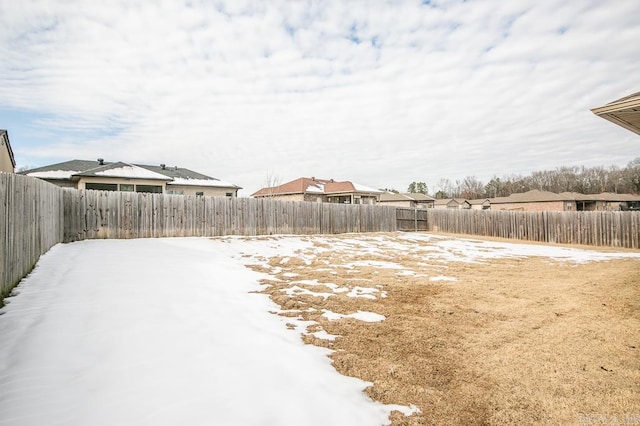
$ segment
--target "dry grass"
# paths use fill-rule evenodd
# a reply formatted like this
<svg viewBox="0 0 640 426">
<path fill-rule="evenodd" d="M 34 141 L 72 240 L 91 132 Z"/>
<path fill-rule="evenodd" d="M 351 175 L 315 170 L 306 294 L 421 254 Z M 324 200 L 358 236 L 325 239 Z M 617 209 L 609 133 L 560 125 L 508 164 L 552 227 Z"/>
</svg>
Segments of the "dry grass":
<svg viewBox="0 0 640 426">
<path fill-rule="evenodd" d="M 270 266 L 281 268 L 265 291 L 284 309 L 294 312 L 284 314 L 318 322 L 309 332 L 321 329 L 339 336 L 334 342 L 304 335 L 305 342 L 333 349 L 333 364 L 340 373 L 373 382 L 366 392 L 380 402 L 419 406 L 421 413 L 408 417 L 396 412 L 392 416 L 393 425 L 460 424 L 585 424 L 596 415 L 608 415 L 594 419 L 623 421 L 640 413 L 640 261 L 633 259 L 576 264 L 540 258 L 494 259 L 483 263 L 425 262 L 423 254 L 409 251 L 373 252 L 361 251 L 350 242 L 359 238 L 335 236 L 319 239 L 327 250 L 315 256 L 310 264 L 298 259 L 270 258 Z M 289 296 L 284 293 L 292 281 L 317 280 L 321 283 L 334 283 L 342 287 L 377 287 L 387 295 L 373 299 L 353 298 L 340 293 L 326 299 L 307 295 Z M 352 319 L 329 321 L 321 315 L 323 309 L 346 314 L 361 310 L 386 315 L 385 322 L 368 323 Z M 407 275 L 393 269 L 364 266 L 346 268 L 339 265 L 365 259 L 399 263 L 418 274 Z M 430 281 L 429 277 L 441 275 L 456 277 L 457 281 Z M 295 284 L 313 291 L 330 291 L 324 286 Z M 393 241 L 394 235 L 385 235 L 386 239 Z"/>
</svg>

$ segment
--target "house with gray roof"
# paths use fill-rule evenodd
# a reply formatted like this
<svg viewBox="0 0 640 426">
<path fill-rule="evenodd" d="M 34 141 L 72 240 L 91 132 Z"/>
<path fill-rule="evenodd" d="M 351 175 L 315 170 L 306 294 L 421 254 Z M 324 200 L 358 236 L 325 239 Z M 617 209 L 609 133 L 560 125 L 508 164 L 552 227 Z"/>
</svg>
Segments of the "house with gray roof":
<svg viewBox="0 0 640 426">
<path fill-rule="evenodd" d="M 484 199 L 480 199 L 468 200 L 472 210 L 486 210 L 490 209 L 491 206 L 490 201 L 488 198 L 482 198 Z"/>
<path fill-rule="evenodd" d="M 575 203 L 573 199 L 566 199 L 558 194 L 548 191 L 533 190 L 522 193 L 516 193 L 512 194 L 507 197 L 498 197 L 489 199 L 492 210 L 509 210 L 532 211 L 565 211 L 576 210 Z"/>
<path fill-rule="evenodd" d="M 120 162 L 105 162 L 102 158 L 95 161 L 85 160 L 72 160 L 20 172 L 25 175 L 41 179 L 62 187 L 111 191 L 142 192 L 205 196 L 218 196 L 237 197 L 237 191 L 242 188 L 234 184 L 187 169 L 175 166 L 171 167 L 162 164 L 158 166 L 135 164 Z"/>
<path fill-rule="evenodd" d="M 0 172 L 10 173 L 14 173 L 15 168 L 16 164 L 13 152 L 11 147 L 7 130 L 0 129 Z"/>
<path fill-rule="evenodd" d="M 471 209 L 471 204 L 466 199 L 458 198 L 448 198 L 446 199 L 436 199 L 434 202 L 434 208 L 441 209 Z"/>
<path fill-rule="evenodd" d="M 630 210 L 640 209 L 640 196 L 628 194 L 615 194 L 611 193 L 593 194 L 585 194 L 570 192 L 564 192 L 559 194 L 547 191 L 536 190 L 532 190 L 524 193 L 516 193 L 506 197 L 491 198 L 489 200 L 492 210 L 511 210 L 534 211 L 597 211 Z"/>
<path fill-rule="evenodd" d="M 397 193 L 388 192 L 380 194 L 378 204 L 400 207 L 423 209 L 429 208 L 433 208 L 435 199 L 427 195 L 420 193 Z"/>
</svg>

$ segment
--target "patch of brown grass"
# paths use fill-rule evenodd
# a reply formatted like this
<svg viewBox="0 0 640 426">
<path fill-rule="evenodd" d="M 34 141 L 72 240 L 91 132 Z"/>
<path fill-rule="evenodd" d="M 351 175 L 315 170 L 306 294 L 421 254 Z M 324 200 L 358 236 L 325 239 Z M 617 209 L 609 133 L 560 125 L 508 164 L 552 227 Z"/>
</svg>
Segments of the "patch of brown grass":
<svg viewBox="0 0 640 426">
<path fill-rule="evenodd" d="M 304 342 L 333 349 L 332 360 L 338 372 L 374 383 L 366 390 L 370 397 L 384 403 L 417 405 L 422 413 L 408 417 L 396 412 L 392 416 L 393 425 L 460 424 L 578 424 L 583 414 L 633 415 L 640 414 L 640 262 L 636 260 L 617 260 L 576 265 L 542 258 L 499 259 L 481 263 L 447 263 L 446 275 L 457 277 L 453 282 L 429 281 L 428 276 L 442 275 L 444 264 L 425 264 L 419 253 L 401 253 L 390 259 L 415 271 L 417 275 L 401 275 L 397 270 L 371 267 L 344 268 L 339 265 L 355 260 L 389 260 L 388 253 L 360 254 L 339 249 L 319 254 L 310 265 L 292 258 L 283 263 L 281 259 L 271 259 L 269 264 L 283 269 L 265 291 L 283 309 L 301 311 L 292 314 L 318 323 L 310 332 L 321 328 L 340 337 L 333 341 L 319 339 L 311 335 L 303 336 Z M 351 288 L 357 285 L 368 287 L 380 286 L 387 296 L 374 299 L 352 298 L 340 293 L 326 299 L 307 295 L 289 297 L 284 292 L 291 281 L 316 280 Z M 323 309 L 346 314 L 361 310 L 385 315 L 386 321 L 370 323 L 349 319 L 329 321 L 321 315 Z M 324 287 L 295 284 L 313 291 L 331 291 Z M 335 242 L 345 241 L 345 237 L 335 236 Z M 299 274 L 293 278 L 285 276 L 286 272 Z"/>
</svg>

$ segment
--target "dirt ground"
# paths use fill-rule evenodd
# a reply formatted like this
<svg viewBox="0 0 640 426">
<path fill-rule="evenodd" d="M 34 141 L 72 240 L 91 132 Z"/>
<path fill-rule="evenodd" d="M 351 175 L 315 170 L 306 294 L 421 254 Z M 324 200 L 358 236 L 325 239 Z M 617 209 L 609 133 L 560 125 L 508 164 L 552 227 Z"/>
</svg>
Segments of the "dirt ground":
<svg viewBox="0 0 640 426">
<path fill-rule="evenodd" d="M 420 251 L 402 249 L 402 245 L 392 250 L 358 249 L 358 238 L 373 238 L 369 237 L 332 236 L 312 240 L 314 247 L 295 258 L 270 258 L 269 268 L 256 267 L 272 276 L 263 282 L 269 285 L 265 291 L 285 312 L 279 314 L 318 323 L 309 327 L 308 332 L 322 330 L 339 337 L 332 341 L 309 334 L 302 337 L 307 343 L 333 349 L 332 360 L 337 372 L 373 383 L 366 391 L 371 398 L 389 404 L 416 405 L 421 412 L 408 417 L 396 411 L 392 415 L 392 425 L 619 424 L 640 424 L 640 262 L 638 258 L 589 262 L 585 264 L 535 257 L 486 259 L 479 262 L 425 260 L 430 241 L 415 241 L 411 245 L 423 245 Z M 329 283 L 349 289 L 359 286 L 373 287 L 378 290 L 372 297 L 349 297 L 345 291 L 325 298 L 300 292 L 285 294 L 293 282 L 300 289 L 322 291 L 321 283 Z M 384 315 L 386 319 L 380 322 L 365 322 L 348 318 L 330 321 L 322 314 L 324 310 L 345 314 L 361 310 Z M 364 261 L 393 262 L 406 268 L 405 272 L 368 265 Z M 388 241 L 380 247 L 393 246 L 398 234 L 387 234 L 380 237 Z"/>
</svg>

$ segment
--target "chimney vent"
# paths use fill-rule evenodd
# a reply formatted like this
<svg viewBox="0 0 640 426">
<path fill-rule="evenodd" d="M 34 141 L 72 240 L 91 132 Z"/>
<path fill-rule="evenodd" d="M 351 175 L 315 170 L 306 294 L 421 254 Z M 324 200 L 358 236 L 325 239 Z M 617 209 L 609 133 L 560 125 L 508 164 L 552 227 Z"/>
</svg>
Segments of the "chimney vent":
<svg viewBox="0 0 640 426">
<path fill-rule="evenodd" d="M 162 170 L 166 170 L 166 164 L 160 164 L 160 166 Z"/>
<path fill-rule="evenodd" d="M 104 165 L 104 159 L 102 158 L 98 158 L 97 160 L 99 164 L 100 165 Z"/>
</svg>

